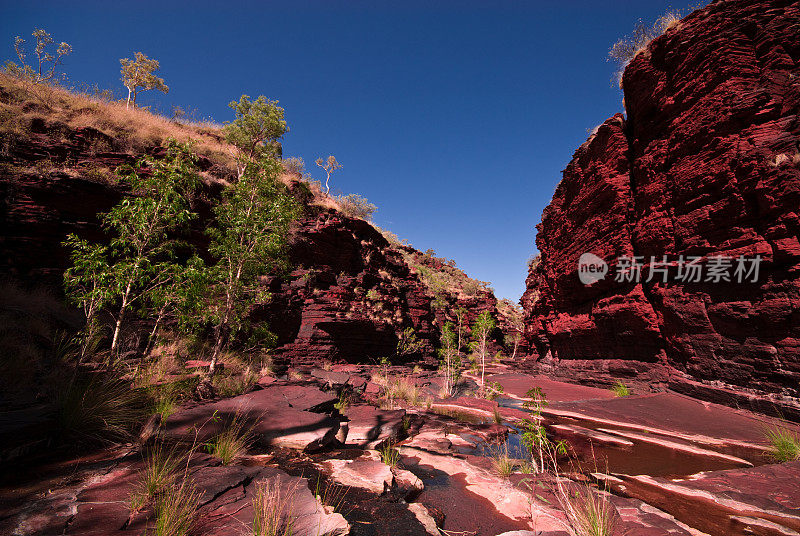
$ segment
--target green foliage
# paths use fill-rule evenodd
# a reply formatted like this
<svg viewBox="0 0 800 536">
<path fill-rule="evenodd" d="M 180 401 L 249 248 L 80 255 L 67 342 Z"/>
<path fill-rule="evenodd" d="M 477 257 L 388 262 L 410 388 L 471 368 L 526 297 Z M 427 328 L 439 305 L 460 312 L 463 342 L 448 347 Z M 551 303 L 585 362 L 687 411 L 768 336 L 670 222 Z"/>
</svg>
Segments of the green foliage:
<svg viewBox="0 0 800 536">
<path fill-rule="evenodd" d="M 194 292 L 187 296 L 182 289 L 195 287 L 179 282 L 192 268 L 176 266 L 175 248 L 182 243 L 174 239 L 196 215 L 190 209 L 189 198 L 199 183 L 195 165 L 196 158 L 189 143 L 181 144 L 170 138 L 167 143 L 167 155 L 160 161 L 148 156 L 139 161 L 138 168 L 146 168 L 148 172 L 139 172 L 131 168 L 120 169 L 120 173 L 133 192 L 101 217 L 104 227 L 113 237 L 107 249 L 82 242 L 72 234 L 65 244 L 72 249 L 71 258 L 75 264 L 66 273 L 67 290 L 78 289 L 72 298 L 82 303 L 93 300 L 98 294 L 100 303 L 115 303 L 119 306 L 111 346 L 112 353 L 117 349 L 121 327 L 132 305 L 146 307 L 144 303 L 150 300 L 165 308 L 196 296 Z M 90 261 L 79 260 L 80 254 L 88 254 Z"/>
<path fill-rule="evenodd" d="M 371 301 L 375 301 L 379 298 L 379 294 L 377 290 L 375 289 L 369 289 L 366 294 L 366 298 Z"/>
<path fill-rule="evenodd" d="M 457 338 L 452 322 L 446 322 L 441 331 L 440 341 L 441 345 L 439 349 L 440 363 L 439 371 L 444 375 L 444 388 L 442 394 L 448 397 L 453 396 L 455 388 L 461 376 L 461 357 L 457 347 Z"/>
<path fill-rule="evenodd" d="M 65 271 L 63 277 L 64 281 L 65 293 L 69 301 L 82 309 L 86 323 L 82 333 L 82 342 L 81 358 L 85 355 L 90 341 L 94 340 L 97 332 L 97 316 L 101 309 L 105 307 L 112 298 L 111 283 L 113 277 L 109 262 L 109 252 L 107 246 L 99 244 L 93 244 L 70 233 L 63 244 L 70 252 L 69 256 L 71 264 Z"/>
<path fill-rule="evenodd" d="M 349 194 L 336 197 L 336 201 L 344 214 L 350 217 L 364 220 L 371 221 L 373 213 L 377 210 L 377 207 L 366 199 L 357 194 Z"/>
<path fill-rule="evenodd" d="M 228 187 L 223 193 L 221 203 L 214 208 L 215 223 L 207 232 L 211 239 L 208 250 L 217 262 L 206 270 L 208 288 L 207 295 L 215 298 L 202 305 L 202 317 L 214 325 L 215 346 L 212 360 L 211 375 L 218 355 L 231 338 L 248 325 L 246 321 L 247 314 L 253 304 L 268 299 L 268 294 L 259 283 L 259 277 L 286 265 L 286 248 L 289 226 L 299 213 L 298 205 L 277 178 L 280 167 L 274 160 L 268 159 L 258 162 L 248 162 L 240 179 Z"/>
<path fill-rule="evenodd" d="M 124 86 L 128 89 L 127 106 L 131 105 L 131 96 L 133 106 L 136 107 L 136 99 L 139 92 L 151 90 L 155 89 L 164 93 L 168 93 L 169 89 L 162 78 L 157 77 L 153 73 L 159 69 L 160 65 L 157 60 L 148 58 L 146 55 L 140 52 L 134 52 L 134 60 L 127 58 L 120 59 L 122 80 Z"/>
<path fill-rule="evenodd" d="M 502 386 L 499 382 L 491 382 L 487 387 L 485 395 L 487 399 L 491 400 L 495 400 L 504 392 L 504 388 Z"/>
<path fill-rule="evenodd" d="M 404 329 L 398 339 L 396 350 L 398 356 L 410 355 L 418 353 L 424 347 L 424 341 L 419 340 L 413 328 L 409 327 Z"/>
<path fill-rule="evenodd" d="M 786 427 L 776 426 L 765 430 L 765 435 L 770 445 L 770 455 L 776 462 L 785 462 L 789 461 L 800 460 L 800 435 L 791 431 Z"/>
<path fill-rule="evenodd" d="M 546 396 L 540 387 L 536 386 L 526 391 L 526 397 L 531 399 L 522 404 L 524 408 L 530 410 L 531 417 L 522 421 L 524 428 L 522 436 L 522 443 L 528 451 L 533 468 L 533 472 L 545 472 L 547 462 L 555 464 L 555 457 L 559 454 L 566 454 L 568 446 L 565 441 L 552 442 L 547 435 L 545 427 L 541 425 L 541 412 L 548 404 Z"/>
<path fill-rule="evenodd" d="M 617 380 L 611 388 L 611 392 L 612 391 L 616 397 L 623 397 L 630 396 L 631 392 L 625 383 L 621 380 Z"/>
<path fill-rule="evenodd" d="M 36 66 L 32 66 L 26 63 L 26 55 L 24 47 L 25 40 L 18 36 L 15 39 L 14 48 L 20 63 L 18 64 L 8 60 L 5 65 L 5 70 L 9 75 L 14 76 L 24 81 L 36 83 L 42 83 L 53 79 L 56 73 L 56 69 L 61 63 L 64 57 L 72 52 L 71 46 L 65 42 L 61 42 L 53 53 L 47 51 L 48 46 L 54 43 L 51 35 L 42 29 L 36 28 L 31 35 L 37 40 L 34 52 L 36 56 Z"/>
<path fill-rule="evenodd" d="M 523 404 L 523 407 L 530 410 L 536 414 L 540 414 L 543 408 L 547 407 L 548 403 L 546 396 L 541 387 L 535 386 L 528 390 L 525 396 L 530 400 L 526 400 Z"/>
<path fill-rule="evenodd" d="M 235 111 L 235 120 L 223 127 L 226 141 L 236 147 L 238 151 L 237 159 L 240 178 L 244 173 L 246 168 L 253 163 L 276 158 L 279 152 L 279 145 L 278 140 L 289 130 L 284 117 L 284 109 L 278 106 L 278 101 L 269 100 L 263 95 L 251 102 L 249 95 L 242 95 L 238 101 L 231 101 L 228 106 Z"/>
</svg>

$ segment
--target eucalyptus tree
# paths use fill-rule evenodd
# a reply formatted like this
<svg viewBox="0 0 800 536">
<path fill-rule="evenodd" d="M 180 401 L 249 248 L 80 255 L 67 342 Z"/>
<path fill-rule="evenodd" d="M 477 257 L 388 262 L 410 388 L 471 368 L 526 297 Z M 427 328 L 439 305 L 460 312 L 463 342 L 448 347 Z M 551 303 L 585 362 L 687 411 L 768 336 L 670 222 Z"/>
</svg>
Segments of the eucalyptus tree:
<svg viewBox="0 0 800 536">
<path fill-rule="evenodd" d="M 149 58 L 144 54 L 140 52 L 134 52 L 134 60 L 127 58 L 120 59 L 122 80 L 123 84 L 128 90 L 128 94 L 126 104 L 126 109 L 129 108 L 131 103 L 136 107 L 136 99 L 139 92 L 151 90 L 155 89 L 164 93 L 169 93 L 169 88 L 162 78 L 158 77 L 153 73 L 159 69 L 160 64 L 157 60 Z"/>
<path fill-rule="evenodd" d="M 222 200 L 214 209 L 214 224 L 207 230 L 210 237 L 209 251 L 216 262 L 207 268 L 208 302 L 203 307 L 203 313 L 213 326 L 214 345 L 209 368 L 209 377 L 213 377 L 219 356 L 231 339 L 247 326 L 247 316 L 253 304 L 268 298 L 268 293 L 260 284 L 259 277 L 285 265 L 287 261 L 286 249 L 289 226 L 299 213 L 299 207 L 284 185 L 277 178 L 282 168 L 278 162 L 270 157 L 247 162 L 239 179 L 226 188 L 222 195 Z"/>
<path fill-rule="evenodd" d="M 189 197 L 199 183 L 195 165 L 196 158 L 189 143 L 181 144 L 170 138 L 166 145 L 166 154 L 164 158 L 143 157 L 135 167 L 121 168 L 117 171 L 130 188 L 130 193 L 101 218 L 103 228 L 112 237 L 108 245 L 93 244 L 70 234 L 65 244 L 69 249 L 73 265 L 65 272 L 65 284 L 68 295 L 83 307 L 89 331 L 93 330 L 97 312 L 102 308 L 108 309 L 114 319 L 111 347 L 112 356 L 118 350 L 121 330 L 132 308 L 145 306 L 148 300 L 164 302 L 164 298 L 153 297 L 172 284 L 182 269 L 176 266 L 176 247 L 181 243 L 179 235 L 196 215 L 191 211 Z"/>
<path fill-rule="evenodd" d="M 278 101 L 269 100 L 263 95 L 251 102 L 249 95 L 242 95 L 238 101 L 231 101 L 228 106 L 235 111 L 235 121 L 226 124 L 223 128 L 227 142 L 234 146 L 237 165 L 238 177 L 242 177 L 248 165 L 278 156 L 278 140 L 289 130 L 284 117 L 284 109 L 278 106 Z"/>
<path fill-rule="evenodd" d="M 483 311 L 476 319 L 472 327 L 472 334 L 475 351 L 480 362 L 481 370 L 481 393 L 485 396 L 485 368 L 487 352 L 487 344 L 491 333 L 495 327 L 495 322 L 491 315 L 488 311 Z"/>
<path fill-rule="evenodd" d="M 457 339 L 456 334 L 453 330 L 453 324 L 447 321 L 442 328 L 440 340 L 441 346 L 439 350 L 440 360 L 440 370 L 444 376 L 444 392 L 448 397 L 453 395 L 455 386 L 460 378 L 461 370 L 461 361 L 457 346 Z"/>
</svg>

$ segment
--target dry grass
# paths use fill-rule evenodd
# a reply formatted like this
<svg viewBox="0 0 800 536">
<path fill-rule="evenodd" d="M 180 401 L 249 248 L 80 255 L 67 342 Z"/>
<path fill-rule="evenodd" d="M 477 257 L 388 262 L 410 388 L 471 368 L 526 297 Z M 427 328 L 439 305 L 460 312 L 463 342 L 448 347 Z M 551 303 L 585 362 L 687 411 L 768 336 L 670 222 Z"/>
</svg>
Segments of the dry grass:
<svg viewBox="0 0 800 536">
<path fill-rule="evenodd" d="M 0 73 L 0 87 L 6 96 L 2 103 L 5 110 L 12 110 L 17 116 L 16 126 L 24 129 L 35 118 L 45 117 L 51 125 L 61 125 L 73 129 L 91 127 L 113 138 L 116 147 L 98 146 L 98 152 L 114 150 L 137 155 L 171 137 L 183 142 L 193 139 L 197 142 L 196 151 L 225 168 L 235 169 L 233 157 L 229 145 L 225 143 L 220 126 L 211 124 L 182 124 L 140 108 L 126 109 L 124 102 L 106 101 L 45 84 L 26 84 L 4 73 Z"/>
<path fill-rule="evenodd" d="M 401 400 L 412 406 L 421 406 L 425 401 L 421 394 L 420 389 L 413 380 L 401 377 L 402 378 L 390 378 L 384 387 L 384 396 L 391 405 L 396 401 Z"/>
<path fill-rule="evenodd" d="M 157 495 L 154 506 L 155 516 L 155 536 L 187 536 L 192 534 L 197 520 L 197 512 L 201 495 L 191 483 L 184 479 L 179 485 L 171 487 L 164 492 Z"/>
<path fill-rule="evenodd" d="M 296 490 L 297 484 L 291 485 L 285 491 L 281 485 L 280 478 L 276 477 L 255 482 L 255 491 L 252 502 L 254 511 L 252 530 L 253 536 L 291 536 L 294 530 L 295 518 L 293 510 L 294 497 Z"/>
<path fill-rule="evenodd" d="M 231 397 L 239 395 L 249 391 L 256 383 L 261 376 L 249 366 L 246 366 L 244 370 L 240 372 L 230 372 L 227 370 L 214 376 L 212 381 L 216 392 L 222 397 Z"/>
<path fill-rule="evenodd" d="M 615 75 L 621 88 L 622 82 L 622 75 L 626 66 L 640 53 L 646 51 L 650 43 L 668 30 L 679 27 L 683 13 L 679 10 L 670 10 L 655 21 L 652 26 L 647 26 L 641 19 L 634 28 L 633 32 L 614 43 L 608 53 L 609 59 L 617 63 L 619 69 Z"/>
<path fill-rule="evenodd" d="M 578 489 L 569 490 L 564 486 L 559 486 L 558 500 L 566 516 L 568 525 L 575 536 L 612 536 L 615 532 L 617 521 L 617 513 L 615 508 L 608 500 L 592 490 L 587 486 L 582 486 Z"/>
</svg>

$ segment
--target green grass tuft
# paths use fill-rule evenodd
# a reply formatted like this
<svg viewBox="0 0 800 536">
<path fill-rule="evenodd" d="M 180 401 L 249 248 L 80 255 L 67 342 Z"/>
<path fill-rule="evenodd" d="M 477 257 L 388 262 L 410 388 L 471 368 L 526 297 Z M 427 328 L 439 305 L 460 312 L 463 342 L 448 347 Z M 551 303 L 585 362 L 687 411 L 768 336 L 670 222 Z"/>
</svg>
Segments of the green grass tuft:
<svg viewBox="0 0 800 536">
<path fill-rule="evenodd" d="M 395 443 L 391 440 L 387 440 L 379 449 L 380 456 L 383 463 L 391 467 L 394 467 L 398 465 L 400 459 L 400 455 L 399 451 L 395 447 Z"/>
<path fill-rule="evenodd" d="M 766 437 L 770 444 L 770 455 L 772 459 L 778 462 L 782 462 L 800 460 L 800 435 L 782 426 L 776 426 L 765 430 Z"/>
<path fill-rule="evenodd" d="M 56 403 L 58 423 L 61 429 L 61 437 L 73 443 L 96 444 L 111 443 L 130 440 L 136 427 L 141 424 L 146 413 L 146 402 L 140 391 L 132 388 L 129 382 L 120 379 L 95 376 L 87 380 L 80 378 L 70 383 L 58 394 Z"/>
<path fill-rule="evenodd" d="M 223 465 L 229 465 L 246 453 L 248 448 L 252 442 L 252 433 L 250 429 L 246 428 L 246 423 L 237 416 L 232 421 L 222 432 L 214 437 L 206 444 L 206 448 L 209 453 L 222 461 Z"/>
<path fill-rule="evenodd" d="M 150 451 L 145 463 L 145 467 L 141 474 L 141 479 L 130 495 L 130 508 L 132 512 L 136 512 L 146 505 L 149 500 L 171 489 L 175 484 L 180 461 L 175 455 L 174 450 L 167 451 L 162 445 L 157 445 Z"/>
</svg>

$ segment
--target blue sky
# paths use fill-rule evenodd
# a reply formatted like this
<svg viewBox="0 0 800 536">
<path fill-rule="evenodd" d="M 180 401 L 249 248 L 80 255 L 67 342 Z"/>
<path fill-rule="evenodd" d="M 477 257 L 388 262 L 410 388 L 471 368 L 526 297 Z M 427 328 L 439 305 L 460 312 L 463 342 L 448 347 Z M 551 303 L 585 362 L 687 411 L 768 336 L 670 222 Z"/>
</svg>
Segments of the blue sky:
<svg viewBox="0 0 800 536">
<path fill-rule="evenodd" d="M 587 131 L 622 109 L 620 90 L 611 84 L 614 66 L 606 61 L 607 49 L 641 19 L 651 22 L 671 7 L 684 8 L 688 4 L 656 0 L 513 2 L 380 2 L 295 1 L 291 2 L 107 2 L 26 2 L 0 0 L 0 60 L 13 59 L 13 36 L 28 38 L 34 27 L 41 27 L 74 48 L 62 67 L 73 83 L 90 83 L 122 92 L 119 59 L 140 51 L 161 61 L 161 74 L 170 88 L 169 94 L 142 93 L 139 102 L 169 112 L 173 104 L 219 122 L 233 119 L 227 103 L 244 93 L 279 100 L 291 130 L 284 138 L 284 156 L 301 156 L 315 177 L 323 177 L 313 160 L 333 153 L 344 167 L 332 177 L 332 192 L 361 194 L 379 207 L 373 220 L 423 250 L 433 248 L 439 256 L 453 258 L 470 276 L 491 282 L 498 296 L 517 300 L 523 291 L 527 259 L 535 253 L 535 228 L 574 150 L 587 138 Z"/>
</svg>

